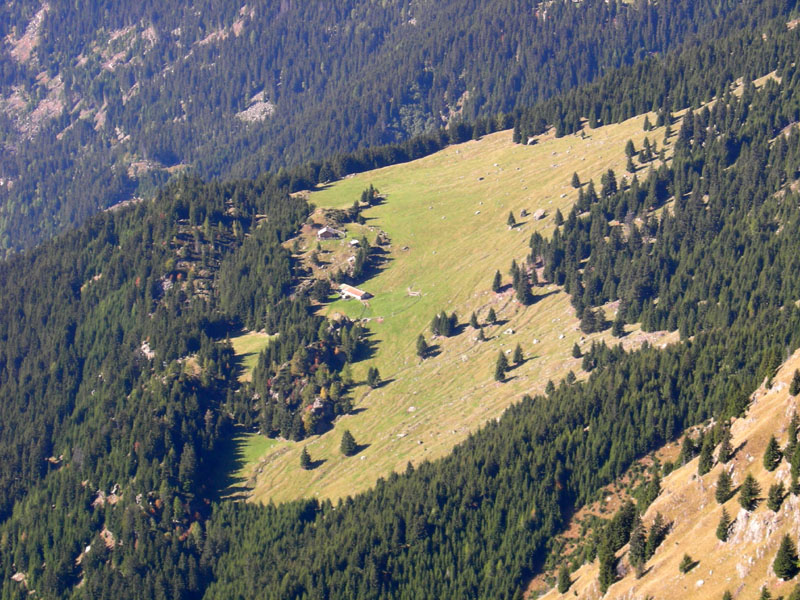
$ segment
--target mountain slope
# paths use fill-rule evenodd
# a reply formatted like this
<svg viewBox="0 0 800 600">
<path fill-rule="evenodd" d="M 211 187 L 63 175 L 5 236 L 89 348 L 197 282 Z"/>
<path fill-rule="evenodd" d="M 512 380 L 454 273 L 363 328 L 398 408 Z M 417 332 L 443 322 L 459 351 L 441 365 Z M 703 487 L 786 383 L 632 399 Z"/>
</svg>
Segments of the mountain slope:
<svg viewBox="0 0 800 600">
<path fill-rule="evenodd" d="M 627 336 L 617 340 L 608 331 L 585 335 L 564 290 L 551 282 L 533 287 L 535 301 L 527 308 L 516 300 L 508 271 L 513 261 L 526 266 L 533 232 L 551 237 L 557 210 L 567 215 L 579 197 L 570 180 L 576 171 L 583 182 L 598 181 L 611 169 L 628 179 L 624 149 L 628 139 L 641 148 L 644 138 L 663 139 L 664 127 L 643 132 L 644 116 L 557 139 L 551 134 L 537 137 L 530 146 L 511 144 L 511 130 L 447 148 L 421 160 L 356 175 L 309 194 L 309 201 L 319 208 L 315 217 L 323 224 L 327 210 L 347 210 L 370 184 L 380 191 L 380 203 L 361 211 L 367 224 L 347 223 L 347 238 L 387 236 L 391 243 L 375 248 L 377 265 L 358 285 L 373 295 L 366 303 L 341 300 L 323 306 L 324 314 L 365 320 L 373 354 L 353 364 L 353 378 L 362 384 L 354 390 L 355 414 L 340 418 L 332 429 L 302 445 L 282 441 L 242 472 L 245 478 L 255 475 L 253 498 L 264 502 L 315 496 L 338 498 L 370 487 L 378 478 L 420 462 L 442 457 L 486 421 L 498 418 L 510 404 L 526 394 L 542 393 L 548 381 L 560 381 L 571 370 L 581 376 L 581 359 L 573 357 L 573 345 L 578 344 L 587 352 L 594 342 L 621 343 L 628 349 L 637 347 L 646 339 L 653 345 L 676 340 L 660 331 L 644 334 L 636 324 L 629 327 Z M 322 280 L 347 263 L 346 241 L 321 242 L 320 267 L 313 268 L 310 256 L 317 246 L 316 229 L 308 229 L 298 242 L 306 265 Z M 492 379 L 499 351 L 511 354 L 519 342 L 527 359 L 501 384 Z M 430 320 L 443 310 L 457 313 L 461 332 L 451 337 L 431 337 Z M 342 430 L 350 429 L 360 443 L 369 444 L 355 464 L 338 451 Z M 419 334 L 437 348 L 435 355 L 421 360 L 414 350 Z M 365 384 L 367 369 L 376 366 L 386 383 L 376 390 Z M 303 447 L 322 465 L 311 471 L 300 469 L 299 455 Z M 467 324 L 473 311 L 482 325 L 486 341 L 477 341 L 478 331 Z M 490 288 L 495 270 L 503 274 L 503 291 L 496 294 Z M 640 176 L 663 163 L 656 160 L 637 169 Z M 496 311 L 498 325 L 486 322 L 490 308 Z M 516 214 L 517 226 L 507 227 L 508 212 Z M 532 216 L 540 209 L 546 214 L 540 221 Z M 663 145 L 668 160 L 672 145 Z"/>
<path fill-rule="evenodd" d="M 660 495 L 641 517 L 647 527 L 651 525 L 658 512 L 672 525 L 665 541 L 646 564 L 645 574 L 637 580 L 626 560 L 627 545 L 620 553 L 626 574 L 603 596 L 597 587 L 597 564 L 585 565 L 572 574 L 572 584 L 568 592 L 562 595 L 552 592 L 541 598 L 626 598 L 632 600 L 642 598 L 664 599 L 677 597 L 706 598 L 722 598 L 725 591 L 730 591 L 733 598 L 755 598 L 765 584 L 774 597 L 788 597 L 798 582 L 794 580 L 784 582 L 774 575 L 772 565 L 783 536 L 787 534 L 796 541 L 800 532 L 800 501 L 796 495 L 788 493 L 777 513 L 766 507 L 767 492 L 772 484 L 782 482 L 788 491 L 791 483 L 789 461 L 785 458 L 774 472 L 769 472 L 763 467 L 762 458 L 770 436 L 775 435 L 783 449 L 787 443 L 787 429 L 792 417 L 798 411 L 798 399 L 789 394 L 790 383 L 796 369 L 800 368 L 800 351 L 795 351 L 777 372 L 770 385 L 763 385 L 752 394 L 752 402 L 743 417 L 734 420 L 731 427 L 732 445 L 736 452 L 732 462 L 726 465 L 717 464 L 708 474 L 698 476 L 698 457 L 662 479 Z M 753 474 L 761 487 L 761 501 L 756 510 L 749 512 L 740 507 L 735 496 L 720 506 L 715 499 L 716 482 L 722 469 L 727 469 L 733 477 L 734 489 L 739 487 L 747 474 Z M 715 535 L 723 505 L 733 519 L 728 541 L 721 542 Z M 686 552 L 699 563 L 685 575 L 680 573 L 679 564 Z"/>
<path fill-rule="evenodd" d="M 710 2 L 608 3 L 594 0 L 579 3 L 495 2 L 490 5 L 473 0 L 376 3 L 356 0 L 336 4 L 264 0 L 239 6 L 210 3 L 104 3 L 76 11 L 70 2 L 28 0 L 3 6 L 0 61 L 0 130 L 4 149 L 0 169 L 0 251 L 9 252 L 28 247 L 84 221 L 91 214 L 136 195 L 148 195 L 177 169 L 193 168 L 202 176 L 255 176 L 266 170 L 403 139 L 460 118 L 485 117 L 479 128 L 486 130 L 492 114 L 509 112 L 597 78 L 610 69 L 680 47 L 697 35 L 711 40 L 737 29 L 752 28 L 790 9 L 793 3 L 767 2 Z"/>
</svg>

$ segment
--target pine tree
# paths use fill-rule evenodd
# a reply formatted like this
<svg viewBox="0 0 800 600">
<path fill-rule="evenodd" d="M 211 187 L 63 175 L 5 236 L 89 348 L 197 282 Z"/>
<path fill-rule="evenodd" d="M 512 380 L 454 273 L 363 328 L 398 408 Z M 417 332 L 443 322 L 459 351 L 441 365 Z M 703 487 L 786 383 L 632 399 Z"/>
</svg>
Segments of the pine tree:
<svg viewBox="0 0 800 600">
<path fill-rule="evenodd" d="M 367 382 L 370 388 L 376 389 L 381 383 L 381 378 L 377 367 L 369 367 L 367 374 Z"/>
<path fill-rule="evenodd" d="M 732 522 L 727 510 L 723 507 L 722 513 L 716 530 L 716 535 L 718 539 L 724 542 L 727 541 L 731 526 Z"/>
<path fill-rule="evenodd" d="M 800 418 L 794 411 L 787 428 L 788 438 L 787 445 L 782 454 L 785 456 L 791 461 L 797 447 L 798 435 L 798 431 L 800 428 Z"/>
<path fill-rule="evenodd" d="M 616 568 L 617 560 L 609 540 L 606 535 L 598 548 L 599 568 L 598 580 L 601 593 L 605 594 L 608 589 L 616 580 Z"/>
<path fill-rule="evenodd" d="M 614 337 L 621 337 L 625 334 L 624 327 L 624 321 L 618 316 L 614 321 L 612 326 L 612 330 L 611 332 Z"/>
<path fill-rule="evenodd" d="M 577 173 L 578 172 L 574 172 L 572 177 L 571 182 L 572 187 L 576 189 L 580 188 L 581 185 L 579 177 Z"/>
<path fill-rule="evenodd" d="M 772 512 L 778 512 L 783 502 L 785 493 L 785 488 L 783 482 L 779 482 L 779 483 L 771 485 L 768 491 L 767 506 Z"/>
<path fill-rule="evenodd" d="M 499 270 L 497 270 L 494 276 L 492 284 L 492 291 L 496 293 L 500 290 L 502 282 L 501 274 Z"/>
<path fill-rule="evenodd" d="M 520 272 L 515 278 L 514 287 L 517 300 L 524 306 L 528 306 L 532 304 L 534 300 L 526 274 Z"/>
<path fill-rule="evenodd" d="M 731 444 L 731 435 L 729 427 L 725 426 L 723 430 L 717 459 L 720 464 L 726 464 L 731 459 L 733 452 Z"/>
<path fill-rule="evenodd" d="M 475 312 L 474 311 L 471 315 L 470 320 L 470 326 L 475 329 L 478 329 L 480 326 Z"/>
<path fill-rule="evenodd" d="M 428 345 L 426 341 L 424 336 L 421 334 L 417 337 L 416 350 L 417 355 L 421 358 L 425 358 L 427 355 L 429 350 Z"/>
<path fill-rule="evenodd" d="M 564 219 L 563 215 L 560 210 L 561 209 L 557 209 L 554 218 L 554 222 L 556 226 L 560 226 L 564 224 Z"/>
<path fill-rule="evenodd" d="M 485 341 L 485 335 L 483 329 L 484 328 L 480 328 L 478 332 L 478 341 Z"/>
<path fill-rule="evenodd" d="M 730 499 L 732 490 L 732 480 L 730 475 L 727 470 L 723 468 L 718 477 L 715 493 L 715 499 L 719 504 L 723 504 Z"/>
<path fill-rule="evenodd" d="M 562 594 L 566 593 L 570 587 L 572 582 L 571 582 L 569 570 L 566 564 L 562 564 L 559 570 L 557 588 L 559 593 Z"/>
<path fill-rule="evenodd" d="M 648 559 L 652 557 L 657 549 L 663 541 L 666 536 L 668 528 L 661 513 L 657 513 L 648 535 L 646 547 L 646 555 Z"/>
<path fill-rule="evenodd" d="M 629 548 L 629 562 L 635 569 L 637 578 L 641 577 L 642 573 L 642 569 L 646 561 L 646 555 L 647 533 L 641 519 L 637 514 L 630 537 Z"/>
<path fill-rule="evenodd" d="M 797 547 L 788 534 L 783 537 L 780 546 L 773 563 L 773 570 L 780 579 L 787 580 L 791 579 L 798 573 L 798 560 Z"/>
<path fill-rule="evenodd" d="M 800 394 L 800 369 L 795 369 L 792 380 L 790 386 L 789 393 L 793 396 Z"/>
<path fill-rule="evenodd" d="M 687 433 L 684 437 L 681 450 L 678 461 L 681 465 L 685 465 L 691 460 L 692 460 L 695 454 L 695 445 L 693 440 L 689 434 Z"/>
<path fill-rule="evenodd" d="M 730 593 L 731 592 L 727 590 L 723 593 L 722 600 L 732 600 L 732 594 Z"/>
<path fill-rule="evenodd" d="M 642 502 L 643 502 L 642 510 L 646 509 L 661 493 L 661 477 L 657 468 L 654 468 L 652 476 L 647 485 Z"/>
<path fill-rule="evenodd" d="M 791 480 L 791 485 L 790 492 L 796 495 L 800 494 L 800 444 L 797 444 L 791 459 L 791 466 L 790 470 Z"/>
<path fill-rule="evenodd" d="M 582 357 L 582 353 L 580 348 L 577 342 L 573 344 L 572 353 L 573 358 L 580 358 Z"/>
<path fill-rule="evenodd" d="M 630 158 L 631 157 L 636 153 L 635 147 L 633 142 L 630 138 L 626 143 L 625 148 L 625 152 L 626 156 Z"/>
<path fill-rule="evenodd" d="M 513 212 L 509 212 L 509 214 L 507 220 L 507 224 L 509 228 L 512 228 L 516 226 L 516 221 L 514 217 Z"/>
<path fill-rule="evenodd" d="M 500 350 L 496 364 L 495 372 L 494 376 L 495 380 L 500 382 L 504 381 L 506 372 L 508 368 L 508 362 L 504 353 Z"/>
<path fill-rule="evenodd" d="M 356 453 L 357 449 L 357 445 L 355 440 L 349 430 L 345 430 L 342 436 L 340 447 L 340 450 L 343 455 L 348 457 L 352 456 Z"/>
<path fill-rule="evenodd" d="M 649 116 L 645 116 L 645 118 L 643 126 L 643 130 L 645 131 L 649 131 L 652 129 L 652 125 L 649 119 Z"/>
<path fill-rule="evenodd" d="M 306 447 L 303 447 L 300 457 L 300 467 L 304 470 L 309 470 L 311 467 L 311 458 Z"/>
<path fill-rule="evenodd" d="M 713 443 L 709 436 L 706 436 L 703 441 L 698 464 L 698 475 L 702 476 L 708 473 L 711 469 L 713 465 Z"/>
<path fill-rule="evenodd" d="M 494 308 L 490 308 L 490 310 L 487 316 L 487 322 L 491 324 L 495 324 L 497 320 L 497 317 Z"/>
<path fill-rule="evenodd" d="M 519 365 L 523 363 L 524 357 L 523 352 L 519 343 L 516 346 L 513 356 L 513 361 L 515 365 Z"/>
<path fill-rule="evenodd" d="M 769 471 L 774 471 L 780 463 L 782 457 L 779 445 L 774 435 L 772 435 L 767 445 L 763 458 L 763 466 Z"/>
<path fill-rule="evenodd" d="M 739 503 L 745 510 L 750 511 L 754 510 L 758 503 L 758 496 L 761 490 L 760 486 L 753 476 L 749 472 L 742 484 L 739 496 Z"/>
<path fill-rule="evenodd" d="M 772 595 L 768 588 L 766 586 L 762 586 L 761 591 L 759 598 L 759 600 L 772 600 Z"/>
</svg>

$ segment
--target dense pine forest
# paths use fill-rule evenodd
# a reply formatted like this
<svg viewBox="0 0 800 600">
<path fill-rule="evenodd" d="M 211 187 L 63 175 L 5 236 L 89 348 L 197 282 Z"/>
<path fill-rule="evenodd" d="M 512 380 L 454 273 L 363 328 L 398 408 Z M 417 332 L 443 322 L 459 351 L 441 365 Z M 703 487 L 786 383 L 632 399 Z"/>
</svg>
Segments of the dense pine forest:
<svg viewBox="0 0 800 600">
<path fill-rule="evenodd" d="M 545 5 L 533 1 L 373 2 L 359 0 L 331 3 L 263 0 L 240 7 L 217 3 L 88 2 L 78 10 L 70 2 L 25 0 L 0 7 L 0 106 L 0 145 L 0 253 L 27 248 L 81 223 L 99 210 L 135 196 L 149 196 L 175 172 L 188 169 L 204 177 L 253 177 L 267 170 L 328 158 L 322 180 L 342 175 L 349 167 L 335 156 L 366 147 L 397 143 L 448 124 L 471 123 L 480 116 L 502 124 L 519 109 L 596 79 L 615 68 L 739 30 L 756 30 L 774 16 L 789 13 L 794 3 L 777 1 L 717 2 L 558 2 Z M 475 133 L 497 128 L 482 119 Z"/>
<path fill-rule="evenodd" d="M 299 33 L 296 40 L 333 63 L 293 79 L 274 66 L 226 63 L 262 59 L 236 45 L 251 44 L 247 28 L 228 50 L 203 45 L 163 84 L 163 101 L 152 95 L 152 124 L 127 122 L 143 109 L 109 108 L 109 118 L 132 136 L 131 144 L 163 163 L 194 162 L 203 174 L 243 176 L 211 182 L 186 173 L 155 189 L 153 198 L 88 216 L 111 198 L 85 188 L 87 205 L 65 203 L 63 227 L 87 219 L 83 226 L 0 262 L 0 540 L 0 597 L 95 598 L 517 598 L 548 560 L 554 538 L 571 514 L 639 459 L 700 422 L 744 414 L 750 393 L 800 344 L 799 263 L 800 93 L 800 29 L 786 28 L 791 3 L 698 4 L 555 4 L 524 29 L 510 3 L 493 6 L 501 36 L 477 36 L 482 10 L 474 7 L 476 33 L 453 44 L 452 68 L 461 70 L 460 45 L 486 57 L 466 81 L 449 80 L 445 66 L 417 82 L 415 101 L 390 107 L 361 63 L 389 59 L 374 48 L 416 47 L 403 57 L 437 65 L 449 38 L 440 34 L 434 48 L 411 43 L 429 27 L 442 32 L 450 11 L 396 5 L 330 8 L 345 28 L 351 20 L 366 24 L 348 38 L 362 53 L 343 50 L 341 63 Z M 311 500 L 263 506 L 220 500 L 215 455 L 236 425 L 258 423 L 265 434 L 299 440 L 351 409 L 343 367 L 364 349 L 360 324 L 328 321 L 312 313 L 314 289 L 300 285 L 301 267 L 287 244 L 310 214 L 309 204 L 289 192 L 357 170 L 407 160 L 503 126 L 515 126 L 517 141 L 554 126 L 558 134 L 618 121 L 652 109 L 669 125 L 673 158 L 657 169 L 650 166 L 665 140 L 630 150 L 631 170 L 581 185 L 580 200 L 550 238 L 531 237 L 529 264 L 541 264 L 545 278 L 565 287 L 581 320 L 596 328 L 595 309 L 619 299 L 621 321 L 680 331 L 681 344 L 629 352 L 596 344 L 584 359 L 588 381 L 556 384 L 544 396 L 526 397 L 442 459 L 381 479 L 373 490 L 339 502 Z M 263 86 L 279 107 L 306 89 L 320 101 L 303 100 L 280 134 L 270 127 L 212 130 L 216 109 L 196 107 L 210 125 L 192 132 L 179 121 L 153 129 L 171 111 L 204 52 L 232 79 L 206 77 L 232 97 L 208 102 L 232 111 Z M 192 43 L 238 16 L 238 11 L 192 13 L 146 5 L 109 7 L 116 29 L 151 17 L 164 32 L 180 27 Z M 59 20 L 65 9 L 53 2 L 42 45 L 67 32 L 74 47 L 39 66 L 56 71 L 83 49 L 108 14 L 88 11 Z M 229 336 L 242 327 L 277 334 L 247 386 L 239 383 Z M 292 149 L 282 139 L 322 114 L 333 83 L 309 85 L 317 79 L 347 80 L 365 104 L 354 102 Z M 404 139 L 439 124 L 430 115 L 446 110 L 432 97 L 456 99 L 470 89 L 464 123 L 441 132 Z M 316 35 L 337 36 L 337 28 L 311 27 L 320 5 L 282 2 L 270 19 L 278 23 L 300 10 Z M 7 161 L 45 175 L 32 158 L 51 131 L 18 146 Z M 90 152 L 113 155 L 93 130 L 71 127 Z M 700 21 L 718 36 L 659 57 L 691 36 Z M 317 155 L 321 160 L 252 177 L 286 153 L 287 164 Z M 33 76 L 16 61 L 3 57 L 4 77 L 13 82 Z M 25 24 L 38 7 L 13 19 L 4 6 L 3 35 Z M 58 162 L 75 146 L 53 144 L 53 179 L 70 166 Z M 417 21 L 412 37 L 392 38 L 399 17 Z M 292 48 L 275 29 L 265 28 L 263 44 Z M 551 47 L 523 43 L 542 29 L 550 35 Z M 563 48 L 563 31 L 575 31 L 582 50 Z M 95 91 L 98 100 L 123 93 L 108 82 Z M 44 228 L 12 243 L 25 245 L 59 228 Z M 146 102 L 148 82 L 137 77 L 140 100 Z M 86 175 L 106 192 L 123 189 Z M 399 68 L 391 91 L 408 84 Z M 751 81 L 770 72 L 774 75 L 759 89 Z M 377 105 L 368 125 L 349 119 L 369 113 Z M 576 58 L 558 65 L 547 61 L 566 54 Z M 508 77 L 502 85 L 480 69 Z M 3 143 L 15 144 L 8 122 Z M 345 153 L 365 144 L 387 145 Z M 156 69 L 146 61 L 130 69 Z M 53 212 L 44 200 L 35 210 Z"/>
</svg>

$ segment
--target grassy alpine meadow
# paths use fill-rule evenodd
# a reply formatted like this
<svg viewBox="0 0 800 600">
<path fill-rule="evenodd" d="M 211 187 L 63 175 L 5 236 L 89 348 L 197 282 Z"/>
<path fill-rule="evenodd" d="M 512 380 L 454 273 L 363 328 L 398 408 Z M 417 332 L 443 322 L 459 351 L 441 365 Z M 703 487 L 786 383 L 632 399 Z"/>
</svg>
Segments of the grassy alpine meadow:
<svg viewBox="0 0 800 600">
<path fill-rule="evenodd" d="M 239 378 L 240 381 L 250 381 L 252 377 L 252 372 L 258 361 L 258 357 L 260 353 L 269 343 L 272 336 L 262 332 L 244 332 L 239 335 L 230 339 L 232 346 L 237 357 L 239 357 L 241 368 Z"/>
<path fill-rule="evenodd" d="M 570 183 L 576 171 L 582 183 L 593 179 L 599 192 L 601 175 L 611 167 L 619 180 L 627 176 L 625 146 L 629 138 L 639 150 L 645 137 L 663 147 L 664 129 L 643 131 L 644 114 L 625 122 L 559 138 L 547 133 L 528 145 L 513 144 L 510 130 L 448 148 L 423 159 L 353 176 L 311 192 L 309 199 L 318 208 L 315 218 L 319 220 L 325 208 L 349 208 L 371 184 L 379 190 L 382 200 L 364 211 L 365 225 L 349 225 L 345 239 L 320 242 L 318 277 L 336 269 L 353 253 L 348 240 L 365 235 L 371 243 L 381 230 L 390 238 L 378 267 L 358 286 L 374 296 L 365 302 L 338 299 L 319 308 L 330 317 L 341 314 L 366 320 L 371 355 L 353 365 L 355 411 L 339 419 L 332 430 L 299 443 L 277 441 L 244 470 L 254 477 L 251 499 L 265 503 L 312 496 L 338 498 L 366 490 L 378 479 L 413 463 L 440 458 L 488 420 L 499 418 L 507 407 L 525 394 L 542 393 L 549 379 L 557 383 L 571 371 L 581 378 L 580 361 L 571 355 L 574 343 L 587 347 L 596 339 L 619 343 L 608 332 L 584 336 L 566 293 L 555 285 L 534 285 L 535 302 L 526 308 L 514 299 L 509 271 L 513 259 L 521 265 L 529 251 L 528 242 L 534 230 L 551 237 L 558 208 L 566 216 L 579 193 Z M 459 315 L 457 334 L 449 338 L 432 338 L 430 320 L 441 310 Z M 624 345 L 677 341 L 676 334 L 646 334 L 629 325 Z M 349 459 L 339 452 L 340 440 L 345 429 L 350 430 L 361 450 Z M 513 365 L 504 382 L 494 381 L 495 365 L 501 351 Z M 306 230 L 298 245 L 308 257 L 317 246 L 313 231 Z M 365 384 L 367 368 L 378 367 L 383 384 L 375 390 Z M 315 467 L 304 472 L 298 464 L 302 446 L 306 446 Z M 420 333 L 434 350 L 423 360 L 415 352 Z M 468 323 L 473 311 L 484 328 L 485 342 Z M 491 290 L 495 270 L 501 271 L 504 286 L 498 294 Z M 512 359 L 517 343 L 523 349 L 524 361 L 515 366 Z M 485 323 L 492 307 L 497 315 L 497 325 Z M 518 224 L 512 228 L 506 223 L 510 211 Z M 532 215 L 541 208 L 547 213 L 537 221 Z M 613 319 L 615 306 L 608 306 L 607 317 Z"/>
</svg>

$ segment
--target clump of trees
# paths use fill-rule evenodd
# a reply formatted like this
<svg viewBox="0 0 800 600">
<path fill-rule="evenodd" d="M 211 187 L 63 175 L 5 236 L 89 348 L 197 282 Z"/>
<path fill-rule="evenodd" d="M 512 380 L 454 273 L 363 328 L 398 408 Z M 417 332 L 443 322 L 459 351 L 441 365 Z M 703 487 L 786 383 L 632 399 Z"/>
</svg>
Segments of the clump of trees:
<svg viewBox="0 0 800 600">
<path fill-rule="evenodd" d="M 436 315 L 432 321 L 430 328 L 433 335 L 438 336 L 449 337 L 455 334 L 458 323 L 457 314 L 454 312 L 449 315 L 444 311 Z"/>
</svg>

